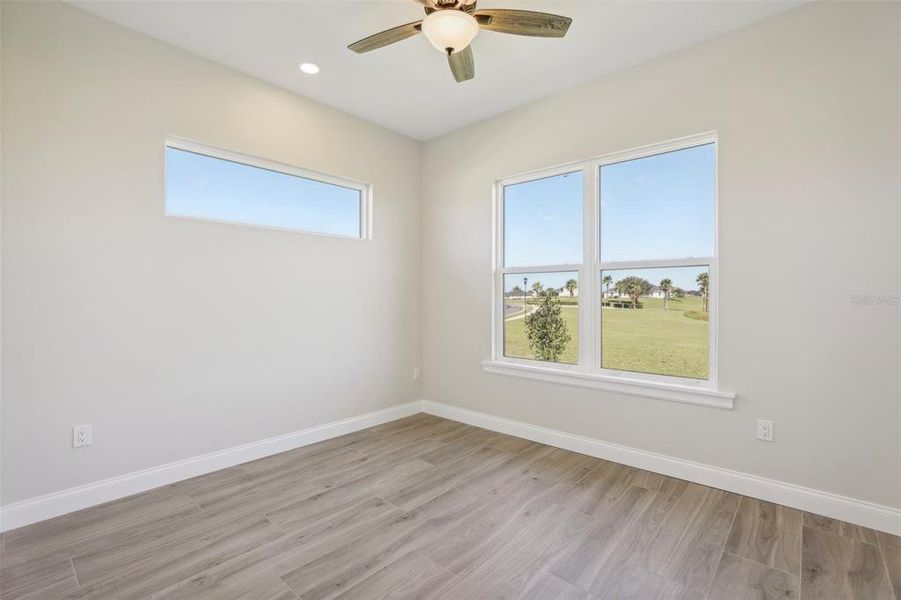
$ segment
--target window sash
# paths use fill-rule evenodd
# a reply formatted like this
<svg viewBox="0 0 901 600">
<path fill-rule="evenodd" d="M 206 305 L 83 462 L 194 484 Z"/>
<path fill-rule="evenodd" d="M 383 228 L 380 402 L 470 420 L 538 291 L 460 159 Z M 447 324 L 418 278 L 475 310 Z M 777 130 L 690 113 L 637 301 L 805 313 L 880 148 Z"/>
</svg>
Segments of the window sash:
<svg viewBox="0 0 901 600">
<path fill-rule="evenodd" d="M 700 379 L 687 377 L 604 368 L 603 363 L 602 325 L 599 319 L 597 332 L 598 360 L 593 372 L 608 376 L 635 378 L 665 383 L 678 383 L 712 388 L 716 386 L 716 354 L 715 349 L 717 312 L 715 291 L 717 287 L 716 272 L 716 260 L 713 256 L 701 259 L 691 258 L 675 260 L 656 260 L 609 263 L 597 263 L 597 270 L 599 281 L 601 272 L 625 268 L 630 269 L 680 267 L 707 267 L 708 271 L 708 379 Z M 597 293 L 597 314 L 601 315 L 601 304 L 603 297 L 600 288 Z M 627 265 L 613 267 L 603 265 Z"/>
<path fill-rule="evenodd" d="M 354 240 L 372 240 L 372 212 L 373 190 L 370 184 L 325 174 L 221 148 L 182 138 L 167 136 L 163 144 L 164 186 L 168 180 L 165 173 L 166 157 L 166 149 L 170 148 L 230 162 L 314 181 L 357 191 L 360 195 L 359 214 L 359 235 L 349 235 L 316 231 L 307 229 L 259 224 L 245 221 L 231 220 L 222 220 L 206 217 L 165 213 L 168 217 L 188 219 L 291 232 L 303 234 Z"/>
<path fill-rule="evenodd" d="M 714 256 L 698 257 L 678 257 L 630 261 L 601 262 L 600 215 L 600 170 L 602 166 L 694 147 L 717 142 L 717 134 L 712 132 L 610 154 L 597 158 L 531 172 L 499 180 L 494 187 L 494 244 L 492 262 L 492 330 L 490 355 L 494 361 L 515 364 L 534 365 L 538 362 L 548 368 L 636 380 L 715 388 L 717 379 L 718 284 L 717 269 L 718 241 L 718 163 L 714 164 L 717 181 L 714 191 Z M 607 369 L 602 367 L 601 294 L 601 270 L 677 267 L 682 266 L 707 266 L 709 275 L 708 306 L 708 379 L 704 380 L 683 377 Z M 583 262 L 577 264 L 504 267 L 504 187 L 580 170 L 583 177 Z M 577 364 L 553 363 L 504 356 L 504 277 L 510 274 L 574 271 L 578 273 L 579 287 L 579 358 Z"/>
</svg>

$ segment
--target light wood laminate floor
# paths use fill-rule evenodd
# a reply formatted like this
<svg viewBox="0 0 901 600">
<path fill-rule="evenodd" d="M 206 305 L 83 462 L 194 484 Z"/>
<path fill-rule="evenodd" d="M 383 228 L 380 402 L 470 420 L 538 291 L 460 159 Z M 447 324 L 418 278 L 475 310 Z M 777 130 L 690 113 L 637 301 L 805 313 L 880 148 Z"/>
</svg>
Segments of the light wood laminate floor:
<svg viewBox="0 0 901 600">
<path fill-rule="evenodd" d="M 822 598 L 901 599 L 901 541 L 898 537 L 726 492 L 425 415 L 415 416 L 221 471 L 5 533 L 2 537 L 0 588 L 3 600 L 26 598 L 252 600 L 426 598 L 443 600 L 517 598 L 544 600 Z"/>
</svg>

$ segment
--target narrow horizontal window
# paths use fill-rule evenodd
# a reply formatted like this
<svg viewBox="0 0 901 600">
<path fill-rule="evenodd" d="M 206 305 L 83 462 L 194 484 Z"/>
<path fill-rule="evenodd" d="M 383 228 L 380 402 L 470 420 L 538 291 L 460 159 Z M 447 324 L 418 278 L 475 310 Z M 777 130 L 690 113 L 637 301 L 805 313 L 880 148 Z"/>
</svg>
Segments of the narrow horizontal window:
<svg viewBox="0 0 901 600">
<path fill-rule="evenodd" d="M 365 237 L 365 215 L 368 187 L 363 185 L 314 175 L 291 167 L 192 144 L 168 143 L 166 147 L 166 215 L 260 226 L 322 234 L 358 238 Z"/>
</svg>

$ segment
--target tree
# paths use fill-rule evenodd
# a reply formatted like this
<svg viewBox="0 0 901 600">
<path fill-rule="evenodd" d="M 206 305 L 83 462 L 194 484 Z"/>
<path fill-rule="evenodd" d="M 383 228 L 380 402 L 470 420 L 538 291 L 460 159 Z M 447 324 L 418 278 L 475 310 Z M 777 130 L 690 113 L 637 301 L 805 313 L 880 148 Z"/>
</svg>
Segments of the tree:
<svg viewBox="0 0 901 600">
<path fill-rule="evenodd" d="M 706 271 L 697 275 L 696 281 L 698 285 L 698 289 L 702 298 L 703 306 L 703 311 L 708 312 L 708 302 L 709 280 L 709 275 Z"/>
<path fill-rule="evenodd" d="M 514 286 L 508 294 L 508 296 L 513 297 L 520 297 L 524 295 L 525 293 L 518 285 Z"/>
<path fill-rule="evenodd" d="M 652 289 L 652 285 L 646 279 L 635 276 L 630 276 L 616 282 L 615 287 L 620 294 L 629 296 L 632 302 L 632 307 L 637 308 L 639 298 L 650 293 Z"/>
<path fill-rule="evenodd" d="M 606 292 L 609 296 L 609 290 L 611 285 L 613 281 L 613 279 L 611 275 L 605 275 L 602 281 L 606 288 Z"/>
<path fill-rule="evenodd" d="M 540 296 L 544 288 L 540 281 L 536 281 L 532 284 L 531 288 L 534 293 L 535 297 Z"/>
<path fill-rule="evenodd" d="M 672 280 L 668 278 L 665 278 L 660 281 L 659 288 L 664 294 L 664 310 L 668 310 L 668 302 L 670 294 L 673 290 Z"/>
<path fill-rule="evenodd" d="M 685 297 L 686 294 L 684 289 L 683 289 L 679 287 L 675 287 L 673 290 L 673 294 L 675 298 L 680 300 Z"/>
<path fill-rule="evenodd" d="M 565 349 L 571 338 L 564 320 L 562 316 L 558 298 L 551 294 L 544 294 L 541 298 L 541 303 L 537 309 L 525 317 L 525 328 L 529 345 L 534 355 L 538 360 L 547 361 L 557 361 Z"/>
<path fill-rule="evenodd" d="M 574 279 L 570 279 L 564 284 L 564 289 L 566 289 L 569 294 L 571 298 L 574 297 L 575 290 L 577 289 L 578 285 L 577 281 Z"/>
</svg>

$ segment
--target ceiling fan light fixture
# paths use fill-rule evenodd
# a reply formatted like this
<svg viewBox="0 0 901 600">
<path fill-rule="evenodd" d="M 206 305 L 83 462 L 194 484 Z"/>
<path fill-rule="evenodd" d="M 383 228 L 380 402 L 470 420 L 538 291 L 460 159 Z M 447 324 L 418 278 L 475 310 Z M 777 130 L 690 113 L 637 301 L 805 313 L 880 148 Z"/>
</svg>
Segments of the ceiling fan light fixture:
<svg viewBox="0 0 901 600">
<path fill-rule="evenodd" d="M 472 15 L 459 10 L 448 9 L 444 10 L 437 10 L 429 14 L 422 22 L 421 28 L 422 32 L 433 46 L 443 53 L 447 53 L 449 48 L 452 53 L 458 52 L 469 46 L 478 33 L 480 28 L 477 20 Z"/>
</svg>

